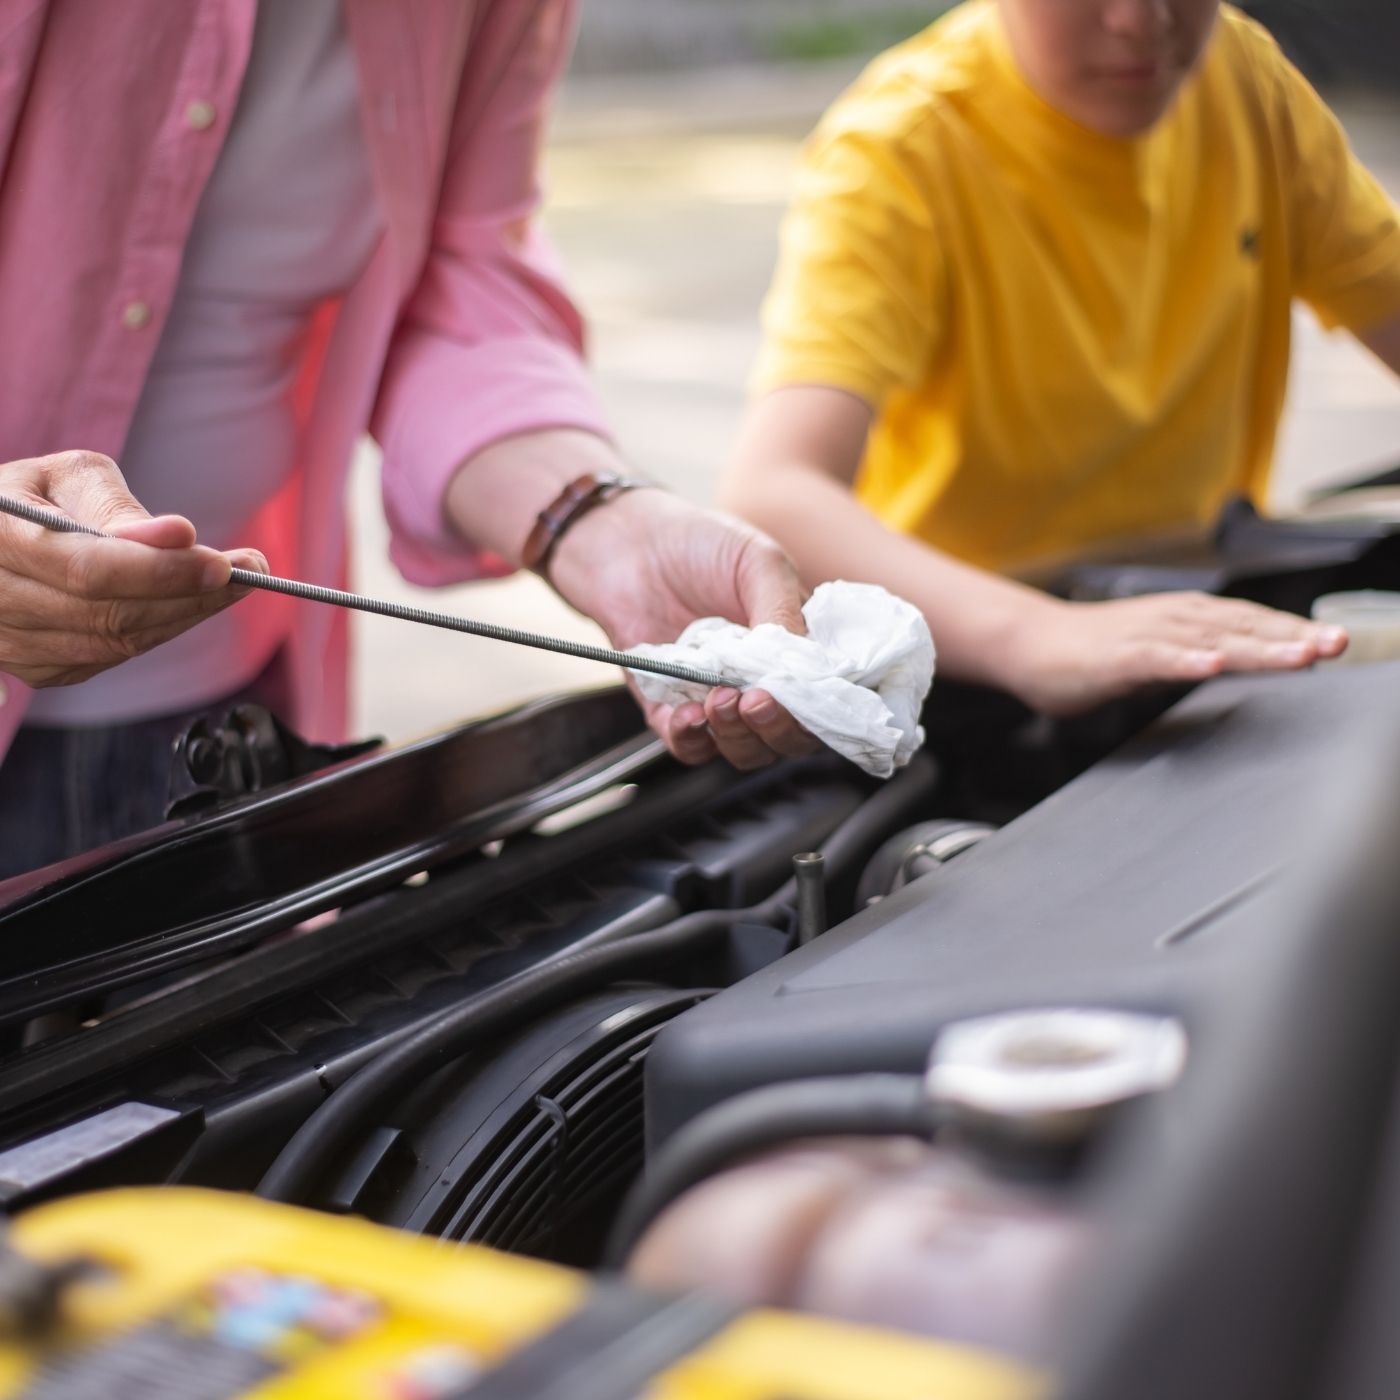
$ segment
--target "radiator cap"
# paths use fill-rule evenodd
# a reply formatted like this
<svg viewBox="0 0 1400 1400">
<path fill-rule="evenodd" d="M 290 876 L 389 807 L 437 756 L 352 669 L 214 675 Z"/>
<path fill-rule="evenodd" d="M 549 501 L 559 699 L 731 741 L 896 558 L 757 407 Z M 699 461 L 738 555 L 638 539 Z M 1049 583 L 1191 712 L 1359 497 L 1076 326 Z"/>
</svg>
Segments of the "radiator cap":
<svg viewBox="0 0 1400 1400">
<path fill-rule="evenodd" d="M 1180 1022 L 1172 1018 L 1111 1010 L 1079 1008 L 1044 1008 L 988 1016 L 955 1023 L 943 1029 L 932 1050 L 926 1080 L 929 1095 L 960 1128 L 1049 1145 L 1083 1140 L 1115 1107 L 1170 1086 L 1179 1078 L 1186 1060 L 1187 1040 Z"/>
</svg>

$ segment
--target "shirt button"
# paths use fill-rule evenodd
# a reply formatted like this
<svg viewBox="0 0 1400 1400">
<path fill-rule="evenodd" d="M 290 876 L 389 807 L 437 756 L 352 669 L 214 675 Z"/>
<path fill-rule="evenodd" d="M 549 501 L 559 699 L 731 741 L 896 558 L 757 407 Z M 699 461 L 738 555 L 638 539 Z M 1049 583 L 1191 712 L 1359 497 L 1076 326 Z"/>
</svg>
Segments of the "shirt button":
<svg viewBox="0 0 1400 1400">
<path fill-rule="evenodd" d="M 217 113 L 213 103 L 203 99 L 195 99 L 188 104 L 185 111 L 185 122 L 190 129 L 196 131 L 205 131 L 215 123 Z"/>
<path fill-rule="evenodd" d="M 140 300 L 134 300 L 126 305 L 122 312 L 122 322 L 125 327 L 131 330 L 138 330 L 144 328 L 151 321 L 151 308 L 147 302 Z"/>
</svg>

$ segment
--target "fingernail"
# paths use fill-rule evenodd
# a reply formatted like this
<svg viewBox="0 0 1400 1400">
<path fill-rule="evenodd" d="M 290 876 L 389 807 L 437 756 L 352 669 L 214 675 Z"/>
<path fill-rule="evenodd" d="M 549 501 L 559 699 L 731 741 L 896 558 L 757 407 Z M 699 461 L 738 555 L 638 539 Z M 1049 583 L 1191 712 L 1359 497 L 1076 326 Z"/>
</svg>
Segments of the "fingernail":
<svg viewBox="0 0 1400 1400">
<path fill-rule="evenodd" d="M 1186 664 L 1193 670 L 1210 670 L 1217 666 L 1220 660 L 1220 656 L 1218 652 L 1211 650 L 1190 650 L 1185 653 Z"/>
<path fill-rule="evenodd" d="M 233 558 L 237 566 L 266 576 L 270 574 L 270 566 L 265 557 L 258 551 L 250 550 Z"/>
<path fill-rule="evenodd" d="M 225 586 L 229 581 L 229 564 L 224 558 L 220 557 L 208 560 L 202 571 L 201 578 L 202 587 L 207 591 L 216 590 Z"/>
<path fill-rule="evenodd" d="M 1319 642 L 1322 646 L 1331 649 L 1341 646 L 1347 641 L 1347 633 L 1343 627 L 1330 625 L 1321 628 L 1317 634 Z"/>
<path fill-rule="evenodd" d="M 749 718 L 760 723 L 766 723 L 776 718 L 778 711 L 777 703 L 766 697 L 751 706 L 747 712 Z"/>
<path fill-rule="evenodd" d="M 1313 658 L 1315 651 L 1309 644 L 1300 642 L 1286 642 L 1271 645 L 1269 651 L 1270 657 L 1286 664 L 1301 664 Z"/>
<path fill-rule="evenodd" d="M 708 725 L 708 719 L 702 714 L 697 717 L 690 720 L 686 727 L 689 731 L 694 732 L 704 731 Z"/>
<path fill-rule="evenodd" d="M 714 707 L 725 719 L 731 719 L 735 717 L 738 709 L 739 695 L 737 691 L 730 689 L 723 689 L 715 692 Z"/>
</svg>

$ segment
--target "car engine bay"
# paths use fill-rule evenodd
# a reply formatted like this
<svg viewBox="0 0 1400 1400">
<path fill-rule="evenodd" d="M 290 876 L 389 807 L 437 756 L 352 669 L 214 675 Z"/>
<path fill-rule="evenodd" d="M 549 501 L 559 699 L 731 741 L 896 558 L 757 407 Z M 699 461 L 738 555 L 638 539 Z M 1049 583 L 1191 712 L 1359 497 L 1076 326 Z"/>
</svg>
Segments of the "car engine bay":
<svg viewBox="0 0 1400 1400">
<path fill-rule="evenodd" d="M 752 773 L 679 767 L 648 736 L 622 688 L 543 701 L 400 748 L 317 751 L 252 709 L 186 741 L 170 822 L 130 841 L 0 886 L 0 1189 L 8 1215 L 74 1210 L 85 1194 L 131 1188 L 213 1188 L 502 1252 L 660 1291 L 894 1329 L 1026 1367 L 1035 1392 L 1091 1400 L 1394 1395 L 1400 1364 L 1388 1312 L 1400 1263 L 1395 1081 L 1400 1045 L 1400 663 L 1388 662 L 1139 695 L 1073 720 L 1049 721 L 992 692 L 936 681 L 923 754 L 883 785 L 828 754 Z M 1372 518 L 1272 523 L 1239 508 L 1226 514 L 1209 556 L 1082 563 L 1055 584 L 1080 599 L 1192 586 L 1303 611 L 1338 588 L 1400 588 L 1400 529 Z M 577 1378 L 572 1394 L 641 1394 L 636 1377 L 590 1388 Z M 949 1396 L 1005 1393 L 948 1381 Z"/>
</svg>

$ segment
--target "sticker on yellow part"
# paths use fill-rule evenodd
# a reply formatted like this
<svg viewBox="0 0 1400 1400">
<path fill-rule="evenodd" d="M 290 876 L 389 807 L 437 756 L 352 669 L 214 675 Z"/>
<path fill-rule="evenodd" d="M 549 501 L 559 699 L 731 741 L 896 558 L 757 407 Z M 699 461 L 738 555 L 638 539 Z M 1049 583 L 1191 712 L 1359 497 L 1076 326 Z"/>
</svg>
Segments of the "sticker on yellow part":
<svg viewBox="0 0 1400 1400">
<path fill-rule="evenodd" d="M 385 1400 L 449 1400 L 466 1391 L 483 1374 L 480 1359 L 458 1345 L 449 1343 L 424 1348 L 408 1356 L 383 1378 L 381 1389 Z"/>
<path fill-rule="evenodd" d="M 383 1317 L 383 1305 L 361 1290 L 333 1288 L 307 1277 L 274 1274 L 252 1267 L 225 1272 L 163 1317 L 117 1334 L 98 1345 L 48 1356 L 20 1394 L 18 1400 L 231 1400 L 363 1333 Z"/>
</svg>

